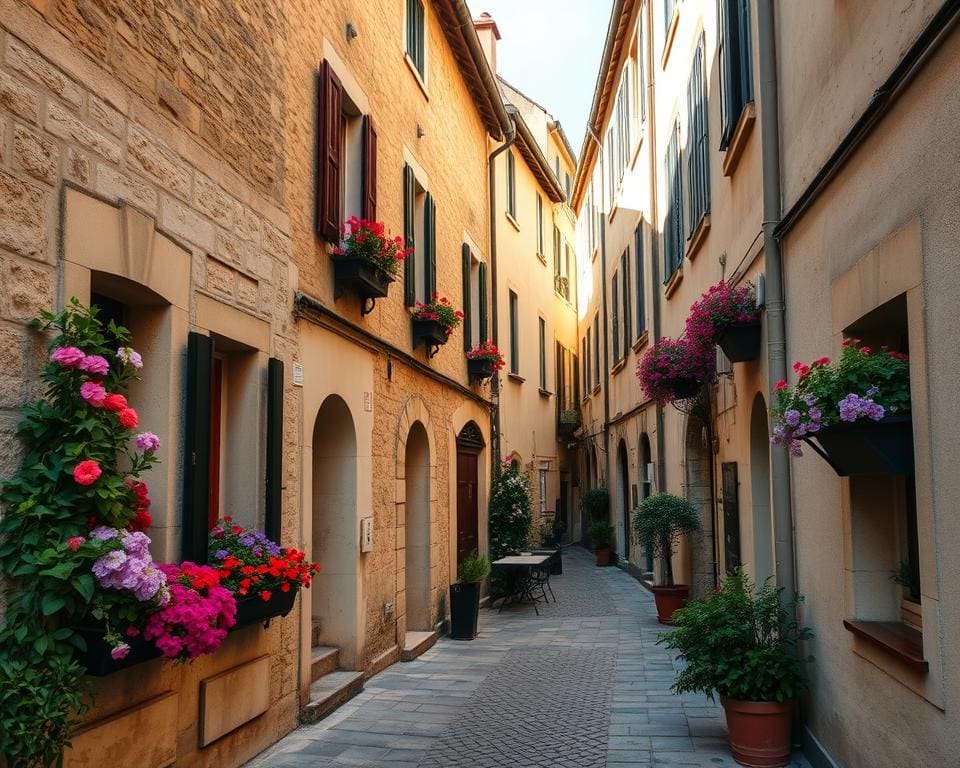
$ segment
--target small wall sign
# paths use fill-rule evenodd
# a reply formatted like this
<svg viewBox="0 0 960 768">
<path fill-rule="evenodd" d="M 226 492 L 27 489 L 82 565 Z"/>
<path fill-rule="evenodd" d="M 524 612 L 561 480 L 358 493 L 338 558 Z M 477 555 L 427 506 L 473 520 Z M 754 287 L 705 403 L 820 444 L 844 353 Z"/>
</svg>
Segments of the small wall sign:
<svg viewBox="0 0 960 768">
<path fill-rule="evenodd" d="M 361 537 L 360 546 L 361 552 L 371 552 L 373 549 L 373 517 L 366 517 L 361 519 Z"/>
</svg>

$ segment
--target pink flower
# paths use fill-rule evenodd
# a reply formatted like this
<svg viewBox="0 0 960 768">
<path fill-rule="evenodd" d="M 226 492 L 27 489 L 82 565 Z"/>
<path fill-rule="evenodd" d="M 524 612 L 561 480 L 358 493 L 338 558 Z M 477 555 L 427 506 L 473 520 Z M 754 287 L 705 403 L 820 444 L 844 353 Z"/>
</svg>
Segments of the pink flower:
<svg viewBox="0 0 960 768">
<path fill-rule="evenodd" d="M 101 356 L 97 355 L 86 356 L 77 366 L 80 369 L 96 375 L 106 375 L 109 371 L 109 364 L 107 360 Z"/>
<path fill-rule="evenodd" d="M 865 355 L 869 355 L 872 353 L 872 349 L 868 346 L 864 346 L 859 349 L 860 354 Z"/>
<path fill-rule="evenodd" d="M 84 536 L 75 536 L 70 538 L 69 538 L 67 543 L 70 550 L 75 552 L 86 540 Z"/>
<path fill-rule="evenodd" d="M 160 448 L 160 440 L 158 436 L 151 432 L 145 432 L 137 435 L 135 439 L 135 445 L 140 452 L 155 451 Z"/>
<path fill-rule="evenodd" d="M 111 411 L 120 412 L 128 407 L 127 399 L 123 395 L 117 394 L 108 394 L 105 398 L 102 406 Z"/>
<path fill-rule="evenodd" d="M 76 483 L 83 486 L 87 486 L 91 485 L 101 476 L 102 471 L 97 461 L 88 459 L 77 464 L 73 471 L 73 477 Z"/>
<path fill-rule="evenodd" d="M 828 365 L 830 362 L 830 358 L 827 356 L 825 356 L 813 361 L 812 366 L 815 367 Z"/>
<path fill-rule="evenodd" d="M 789 388 L 789 386 L 786 380 L 780 379 L 782 380 L 777 381 L 775 385 L 775 390 L 779 392 L 779 391 L 783 391 Z"/>
<path fill-rule="evenodd" d="M 129 654 L 130 646 L 124 642 L 116 646 L 111 651 L 111 658 L 114 660 L 122 660 Z"/>
<path fill-rule="evenodd" d="M 126 428 L 131 429 L 136 428 L 138 424 L 138 414 L 133 408 L 125 408 L 119 412 L 118 418 L 121 425 Z"/>
<path fill-rule="evenodd" d="M 85 381 L 80 388 L 80 396 L 90 405 L 98 408 L 103 405 L 106 395 L 106 391 L 102 384 L 92 381 Z"/>
<path fill-rule="evenodd" d="M 51 354 L 49 359 L 53 362 L 64 367 L 78 367 L 86 357 L 82 350 L 76 347 L 62 347 L 54 350 Z"/>
</svg>

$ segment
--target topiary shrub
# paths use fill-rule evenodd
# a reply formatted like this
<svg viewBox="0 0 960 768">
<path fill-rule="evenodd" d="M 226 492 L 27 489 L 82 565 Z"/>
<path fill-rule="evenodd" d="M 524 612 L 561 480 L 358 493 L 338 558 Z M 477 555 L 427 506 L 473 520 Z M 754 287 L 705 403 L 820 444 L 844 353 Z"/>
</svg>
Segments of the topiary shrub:
<svg viewBox="0 0 960 768">
<path fill-rule="evenodd" d="M 586 515 L 588 520 L 593 520 L 599 518 L 606 518 L 609 516 L 610 498 L 609 490 L 603 487 L 599 487 L 585 491 L 580 498 L 580 507 L 582 512 Z"/>
<path fill-rule="evenodd" d="M 634 533 L 647 550 L 664 561 L 666 569 L 666 585 L 673 586 L 672 556 L 682 535 L 699 531 L 701 526 L 697 510 L 687 499 L 668 493 L 659 493 L 644 499 L 635 512 L 633 522 Z"/>
</svg>

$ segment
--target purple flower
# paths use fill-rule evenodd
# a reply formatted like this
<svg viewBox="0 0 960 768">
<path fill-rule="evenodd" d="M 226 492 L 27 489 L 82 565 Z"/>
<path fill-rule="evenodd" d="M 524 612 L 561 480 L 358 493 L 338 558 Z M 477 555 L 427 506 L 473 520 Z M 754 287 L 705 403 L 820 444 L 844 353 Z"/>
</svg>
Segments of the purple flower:
<svg viewBox="0 0 960 768">
<path fill-rule="evenodd" d="M 117 529 L 102 525 L 96 527 L 90 531 L 89 537 L 101 540 L 108 540 L 116 538 L 118 534 Z"/>
<path fill-rule="evenodd" d="M 801 415 L 797 409 L 789 409 L 784 414 L 783 420 L 789 427 L 796 427 L 800 423 Z"/>
<path fill-rule="evenodd" d="M 820 408 L 811 407 L 808 412 L 810 419 L 814 422 L 820 422 L 822 418 L 822 412 Z"/>
<path fill-rule="evenodd" d="M 816 401 L 816 397 L 812 393 L 808 393 L 803 396 L 804 403 L 808 406 L 812 406 Z"/>
<path fill-rule="evenodd" d="M 107 360 L 101 356 L 97 355 L 85 356 L 83 360 L 76 366 L 81 370 L 94 374 L 101 375 L 106 375 L 109 371 L 109 364 Z"/>
<path fill-rule="evenodd" d="M 86 357 L 82 350 L 76 347 L 61 347 L 54 350 L 48 358 L 53 362 L 64 367 L 77 367 Z"/>
<path fill-rule="evenodd" d="M 215 559 L 220 560 L 224 560 L 229 554 L 227 550 L 221 549 L 214 554 Z"/>
<path fill-rule="evenodd" d="M 143 367 L 143 363 L 141 355 L 130 347 L 120 347 L 117 351 L 117 357 L 126 364 L 128 364 L 137 369 L 141 369 Z"/>
<path fill-rule="evenodd" d="M 872 397 L 876 395 L 879 391 L 878 387 L 876 386 L 872 386 L 867 390 L 866 395 L 868 397 Z"/>
<path fill-rule="evenodd" d="M 123 642 L 111 649 L 111 658 L 114 660 L 123 660 L 129 653 L 130 647 L 127 643 Z"/>
<path fill-rule="evenodd" d="M 792 456 L 799 457 L 803 456 L 801 444 L 798 440 L 792 440 L 789 447 L 790 453 Z"/>
<path fill-rule="evenodd" d="M 138 450 L 142 452 L 155 451 L 160 448 L 160 440 L 158 436 L 151 432 L 144 432 L 137 435 L 135 439 L 135 444 Z"/>
</svg>

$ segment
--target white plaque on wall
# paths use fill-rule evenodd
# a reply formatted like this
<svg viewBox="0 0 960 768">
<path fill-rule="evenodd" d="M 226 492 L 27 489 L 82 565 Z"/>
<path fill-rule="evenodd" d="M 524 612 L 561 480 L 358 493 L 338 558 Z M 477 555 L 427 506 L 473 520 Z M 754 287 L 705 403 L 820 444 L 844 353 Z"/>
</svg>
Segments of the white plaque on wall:
<svg viewBox="0 0 960 768">
<path fill-rule="evenodd" d="M 366 517 L 361 519 L 361 552 L 371 552 L 373 549 L 373 517 Z"/>
</svg>

